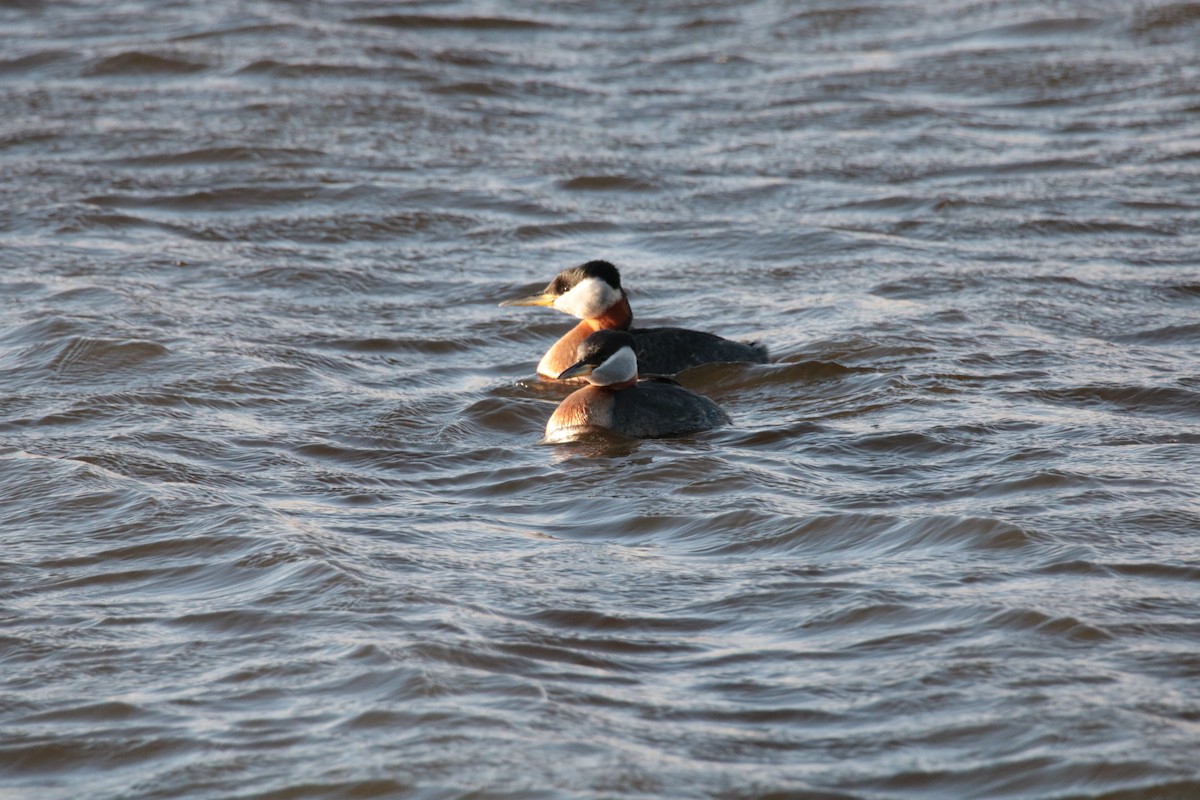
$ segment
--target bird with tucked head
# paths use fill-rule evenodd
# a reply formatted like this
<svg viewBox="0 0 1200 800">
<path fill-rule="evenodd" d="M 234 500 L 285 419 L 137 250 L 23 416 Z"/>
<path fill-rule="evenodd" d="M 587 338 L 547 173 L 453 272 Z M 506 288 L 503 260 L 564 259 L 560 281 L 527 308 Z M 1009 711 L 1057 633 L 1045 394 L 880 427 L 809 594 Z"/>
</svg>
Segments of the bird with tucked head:
<svg viewBox="0 0 1200 800">
<path fill-rule="evenodd" d="M 730 418 L 715 402 L 686 388 L 667 378 L 655 377 L 639 380 L 638 362 L 634 349 L 634 337 L 626 331 L 602 330 L 591 334 L 577 346 L 574 363 L 555 376 L 562 380 L 583 377 L 589 385 L 575 391 L 558 406 L 545 427 L 545 440 L 551 442 L 569 441 L 596 429 L 600 429 L 638 438 L 651 438 L 691 433 L 730 423 Z"/>
</svg>

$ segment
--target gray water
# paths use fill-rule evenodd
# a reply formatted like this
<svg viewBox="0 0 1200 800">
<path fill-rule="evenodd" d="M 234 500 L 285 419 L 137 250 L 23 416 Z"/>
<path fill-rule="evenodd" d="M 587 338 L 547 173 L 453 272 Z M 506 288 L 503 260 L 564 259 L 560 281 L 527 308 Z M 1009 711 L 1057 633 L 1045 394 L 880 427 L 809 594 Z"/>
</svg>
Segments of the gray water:
<svg viewBox="0 0 1200 800">
<path fill-rule="evenodd" d="M 1186 2 L 750 2 L 25 2 L 0 3 L 0 791 L 7 798 L 1058 798 L 1189 800 L 1200 796 L 1200 7 Z M 733 426 L 672 440 L 538 444 L 562 388 L 534 377 L 538 357 L 573 321 L 551 310 L 496 307 L 593 257 L 620 265 L 639 325 L 680 324 L 770 344 L 772 363 L 703 366 L 679 377 L 729 411 Z"/>
</svg>

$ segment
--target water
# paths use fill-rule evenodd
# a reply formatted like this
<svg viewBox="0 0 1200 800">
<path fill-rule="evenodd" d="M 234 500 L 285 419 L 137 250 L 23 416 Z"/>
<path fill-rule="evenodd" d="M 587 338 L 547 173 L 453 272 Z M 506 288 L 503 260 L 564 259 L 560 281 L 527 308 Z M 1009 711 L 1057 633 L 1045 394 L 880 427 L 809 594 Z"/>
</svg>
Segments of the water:
<svg viewBox="0 0 1200 800">
<path fill-rule="evenodd" d="M 0 575 L 0 792 L 6 798 L 1076 798 L 1200 798 L 1200 212 L 1200 4 L 1172 2 L 674 3 L 28 3 L 0 6 L 0 493 L 5 547 Z M 562 390 L 533 378 L 535 362 L 570 321 L 548 310 L 496 307 L 591 257 L 622 265 L 639 324 L 685 324 L 770 344 L 772 364 L 703 366 L 680 377 L 727 408 L 735 425 L 695 436 L 630 444 L 537 445 Z"/>
</svg>

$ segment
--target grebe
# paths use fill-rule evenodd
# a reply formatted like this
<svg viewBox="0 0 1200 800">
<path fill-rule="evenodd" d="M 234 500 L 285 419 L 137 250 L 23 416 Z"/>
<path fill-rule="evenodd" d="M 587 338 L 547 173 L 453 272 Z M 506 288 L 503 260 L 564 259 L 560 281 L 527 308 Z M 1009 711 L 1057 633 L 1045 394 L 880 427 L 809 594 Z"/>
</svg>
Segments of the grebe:
<svg viewBox="0 0 1200 800">
<path fill-rule="evenodd" d="M 545 441 L 558 443 L 573 440 L 589 430 L 602 429 L 637 438 L 660 437 L 700 431 L 731 423 L 730 418 L 717 404 L 667 378 L 657 377 L 639 380 L 637 359 L 633 350 L 634 338 L 626 331 L 601 330 L 589 335 L 577 348 L 577 362 L 555 377 L 563 380 L 584 375 L 589 385 L 575 391 L 558 406 L 545 427 Z"/>
<path fill-rule="evenodd" d="M 625 330 L 632 334 L 639 367 L 644 374 L 672 375 L 692 366 L 715 362 L 743 362 L 766 363 L 768 349 L 760 343 L 731 341 L 710 333 L 674 327 L 632 329 L 633 314 L 616 267 L 607 261 L 594 260 L 559 273 L 540 294 L 501 302 L 500 306 L 550 306 L 581 319 L 580 323 L 556 342 L 544 355 L 537 367 L 538 374 L 552 378 L 558 376 L 575 361 L 576 348 L 590 334 L 599 330 Z"/>
</svg>

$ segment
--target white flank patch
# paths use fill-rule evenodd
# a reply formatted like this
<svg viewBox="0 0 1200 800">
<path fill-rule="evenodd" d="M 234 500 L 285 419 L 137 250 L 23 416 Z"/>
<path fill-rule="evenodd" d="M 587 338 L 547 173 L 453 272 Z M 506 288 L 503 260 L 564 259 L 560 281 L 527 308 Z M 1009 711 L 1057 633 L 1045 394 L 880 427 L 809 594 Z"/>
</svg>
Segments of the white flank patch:
<svg viewBox="0 0 1200 800">
<path fill-rule="evenodd" d="M 628 381 L 637 376 L 637 364 L 636 355 L 630 347 L 622 347 L 618 352 L 608 358 L 586 378 L 590 383 L 603 386 Z"/>
<path fill-rule="evenodd" d="M 589 277 L 581 281 L 569 291 L 557 298 L 553 304 L 556 309 L 581 319 L 592 319 L 600 316 L 620 299 L 620 292 L 599 278 Z"/>
</svg>

